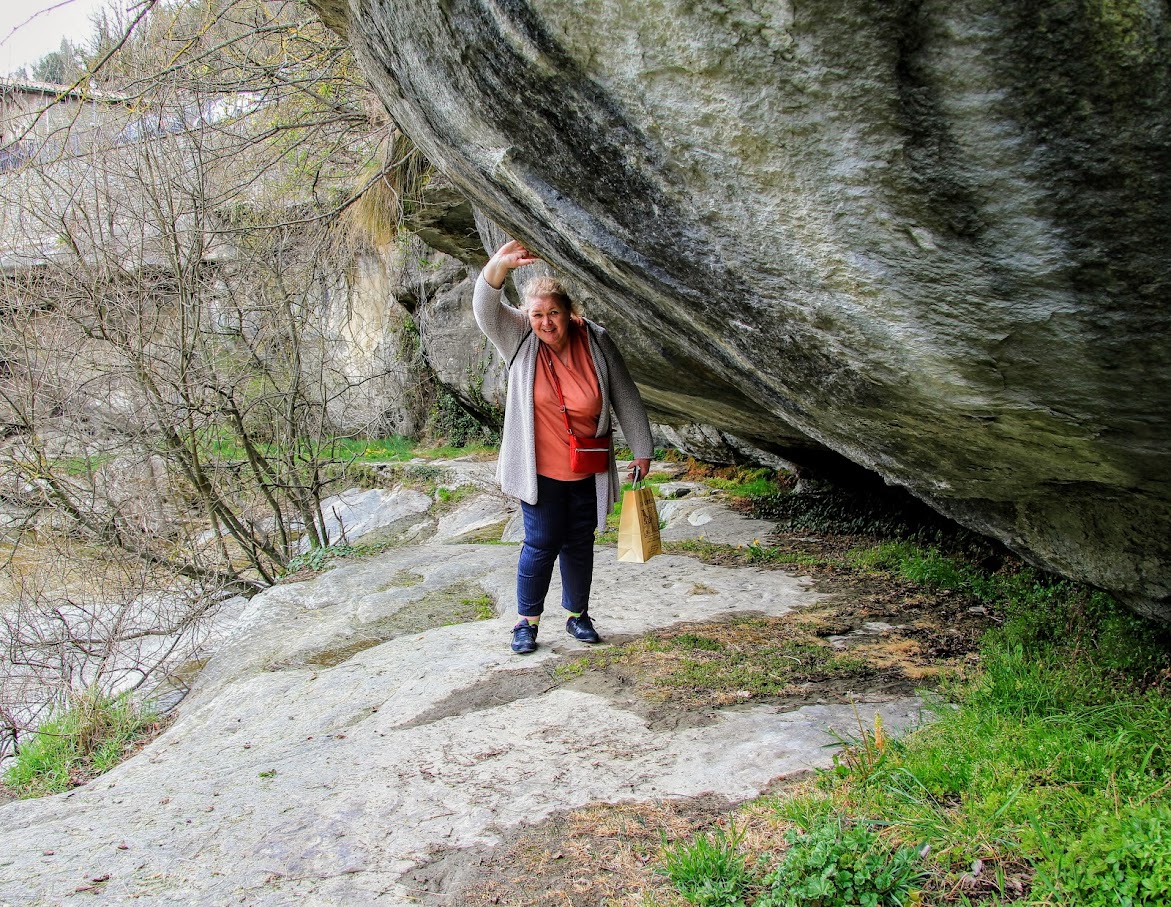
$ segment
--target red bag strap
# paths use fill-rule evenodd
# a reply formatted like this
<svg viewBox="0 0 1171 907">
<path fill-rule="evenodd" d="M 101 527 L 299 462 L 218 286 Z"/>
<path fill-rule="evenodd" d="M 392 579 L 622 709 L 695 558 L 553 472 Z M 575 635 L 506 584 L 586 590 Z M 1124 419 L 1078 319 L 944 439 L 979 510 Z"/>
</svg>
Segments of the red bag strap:
<svg viewBox="0 0 1171 907">
<path fill-rule="evenodd" d="M 547 345 L 539 341 L 542 358 L 556 391 L 568 434 L 573 435 L 568 418 L 567 411 L 561 387 L 553 367 L 552 358 L 552 353 Z"/>
</svg>

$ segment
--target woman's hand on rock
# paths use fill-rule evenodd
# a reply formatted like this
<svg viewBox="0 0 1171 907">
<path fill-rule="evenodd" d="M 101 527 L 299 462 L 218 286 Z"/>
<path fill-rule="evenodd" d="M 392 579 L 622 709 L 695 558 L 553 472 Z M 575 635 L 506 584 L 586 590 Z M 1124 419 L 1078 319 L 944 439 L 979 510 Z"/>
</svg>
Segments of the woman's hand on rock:
<svg viewBox="0 0 1171 907">
<path fill-rule="evenodd" d="M 511 240 L 499 248 L 484 268 L 483 274 L 487 282 L 495 289 L 500 289 L 503 285 L 509 272 L 515 268 L 533 264 L 540 258 L 530 251 L 520 242 L 516 240 Z"/>
</svg>

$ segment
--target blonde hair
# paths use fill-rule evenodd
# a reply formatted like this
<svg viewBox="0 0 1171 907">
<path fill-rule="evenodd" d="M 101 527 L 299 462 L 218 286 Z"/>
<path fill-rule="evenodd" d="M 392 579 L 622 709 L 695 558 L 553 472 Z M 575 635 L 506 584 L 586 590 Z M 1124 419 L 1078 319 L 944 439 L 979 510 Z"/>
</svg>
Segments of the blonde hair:
<svg viewBox="0 0 1171 907">
<path fill-rule="evenodd" d="M 574 315 L 581 315 L 580 305 L 568 293 L 559 279 L 549 276 L 538 276 L 532 278 L 525 284 L 522 296 L 522 307 L 526 312 L 533 301 L 540 298 L 550 298 L 564 306 Z"/>
</svg>

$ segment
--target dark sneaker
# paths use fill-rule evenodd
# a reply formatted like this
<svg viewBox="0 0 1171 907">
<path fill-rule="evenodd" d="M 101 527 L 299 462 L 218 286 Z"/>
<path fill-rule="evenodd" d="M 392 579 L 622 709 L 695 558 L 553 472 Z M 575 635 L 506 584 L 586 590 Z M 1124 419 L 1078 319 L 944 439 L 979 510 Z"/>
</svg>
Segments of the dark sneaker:
<svg viewBox="0 0 1171 907">
<path fill-rule="evenodd" d="M 525 621 L 520 621 L 513 629 L 511 647 L 512 651 L 517 654 L 529 654 L 535 651 L 537 647 L 537 639 L 538 625 Z"/>
<path fill-rule="evenodd" d="M 593 626 L 588 614 L 583 614 L 579 617 L 570 617 L 567 621 L 566 628 L 568 633 L 580 641 L 588 643 L 598 643 L 601 641 L 600 637 Z"/>
</svg>

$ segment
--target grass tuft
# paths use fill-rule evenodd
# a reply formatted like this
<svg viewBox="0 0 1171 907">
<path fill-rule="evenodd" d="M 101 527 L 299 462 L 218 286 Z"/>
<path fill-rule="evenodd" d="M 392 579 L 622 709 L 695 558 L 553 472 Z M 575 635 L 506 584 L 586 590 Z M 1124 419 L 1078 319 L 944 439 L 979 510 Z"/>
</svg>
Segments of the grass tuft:
<svg viewBox="0 0 1171 907">
<path fill-rule="evenodd" d="M 87 782 L 111 769 L 162 728 L 161 720 L 152 711 L 137 708 L 126 695 L 109 697 L 94 688 L 75 696 L 68 706 L 38 728 L 31 742 L 21 746 L 4 777 L 5 786 L 22 799 L 64 792 Z"/>
<path fill-rule="evenodd" d="M 742 904 L 744 894 L 751 881 L 745 863 L 745 859 L 739 850 L 739 836 L 734 828 L 726 833 L 721 827 L 663 848 L 662 869 L 677 889 L 690 903 L 706 907 L 731 907 Z"/>
</svg>

